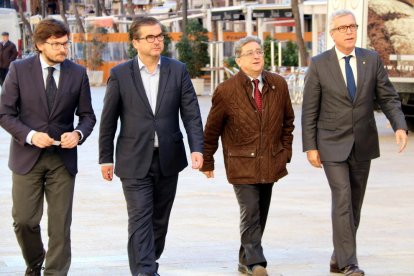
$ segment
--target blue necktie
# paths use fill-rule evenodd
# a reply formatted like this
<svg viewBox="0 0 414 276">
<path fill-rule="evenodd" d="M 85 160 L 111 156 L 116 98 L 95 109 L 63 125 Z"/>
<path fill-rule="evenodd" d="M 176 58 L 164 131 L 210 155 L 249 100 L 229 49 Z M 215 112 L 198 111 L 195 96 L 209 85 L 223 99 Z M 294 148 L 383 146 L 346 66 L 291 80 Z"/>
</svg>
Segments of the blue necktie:
<svg viewBox="0 0 414 276">
<path fill-rule="evenodd" d="M 355 96 L 356 92 L 356 86 L 354 77 L 352 69 L 350 65 L 350 60 L 352 56 L 353 55 L 349 55 L 349 56 L 344 57 L 345 61 L 345 67 L 347 86 L 349 94 L 349 95 L 352 101 L 354 101 Z"/>
</svg>

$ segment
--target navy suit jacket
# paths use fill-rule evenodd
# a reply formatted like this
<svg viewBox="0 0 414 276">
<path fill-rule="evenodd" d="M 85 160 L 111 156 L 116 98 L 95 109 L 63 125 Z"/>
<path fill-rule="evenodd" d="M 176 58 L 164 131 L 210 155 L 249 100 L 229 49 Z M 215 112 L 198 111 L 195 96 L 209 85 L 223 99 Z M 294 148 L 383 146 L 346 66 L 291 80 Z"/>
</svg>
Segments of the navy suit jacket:
<svg viewBox="0 0 414 276">
<path fill-rule="evenodd" d="M 137 60 L 136 58 L 114 67 L 111 71 L 107 86 L 100 126 L 99 143 L 99 163 L 114 163 L 114 139 L 117 129 L 118 118 L 121 124 L 116 147 L 115 174 L 121 178 L 142 178 L 146 176 L 149 170 L 153 154 L 155 132 L 157 133 L 159 144 L 159 155 L 162 174 L 166 176 L 177 174 L 188 165 L 179 120 L 179 114 L 186 130 L 191 152 L 203 152 L 203 130 L 198 101 L 188 73 L 184 64 L 178 61 L 161 56 L 160 76 L 155 115 L 151 108 L 142 81 Z"/>
<path fill-rule="evenodd" d="M 39 56 L 35 56 L 13 62 L 3 85 L 0 100 L 0 125 L 12 135 L 9 160 L 9 166 L 12 171 L 18 174 L 26 174 L 32 169 L 40 156 L 42 149 L 26 143 L 26 137 L 31 130 L 48 133 L 50 137 L 59 140 L 61 135 L 66 132 L 70 132 L 76 129 L 82 131 L 83 137 L 80 143 L 84 142 L 93 130 L 96 120 L 92 106 L 89 83 L 85 68 L 68 60 L 61 63 L 61 68 L 57 94 L 51 112 L 48 108 L 44 82 Z M 75 175 L 77 171 L 77 148 L 69 149 L 56 148 L 70 174 Z M 74 117 L 75 113 L 79 118 L 78 125 L 74 129 Z"/>
<path fill-rule="evenodd" d="M 317 56 L 313 57 L 305 79 L 304 94 L 302 109 L 302 129 L 303 151 L 319 150 L 322 161 L 340 162 L 347 159 L 353 147 L 355 147 L 355 155 L 358 161 L 370 160 L 380 156 L 378 134 L 374 114 L 375 102 L 377 102 L 390 122 L 394 131 L 407 128 L 399 97 L 390 81 L 378 54 L 373 51 L 355 47 L 355 52 L 357 64 L 357 91 L 354 101 L 351 101 L 339 64 L 335 49 L 334 48 Z"/>
</svg>

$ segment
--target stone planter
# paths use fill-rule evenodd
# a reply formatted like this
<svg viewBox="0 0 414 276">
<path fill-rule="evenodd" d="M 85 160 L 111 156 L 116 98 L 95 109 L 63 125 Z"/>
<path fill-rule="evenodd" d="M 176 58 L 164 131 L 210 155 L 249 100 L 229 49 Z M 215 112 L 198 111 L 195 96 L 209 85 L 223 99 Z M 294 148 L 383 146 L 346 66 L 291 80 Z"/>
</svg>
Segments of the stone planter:
<svg viewBox="0 0 414 276">
<path fill-rule="evenodd" d="M 204 93 L 204 79 L 200 78 L 194 78 L 196 79 L 191 79 L 193 86 L 195 90 L 197 96 L 203 95 Z"/>
<path fill-rule="evenodd" d="M 88 78 L 89 78 L 89 82 L 91 86 L 101 86 L 103 82 L 103 71 L 87 70 Z"/>
</svg>

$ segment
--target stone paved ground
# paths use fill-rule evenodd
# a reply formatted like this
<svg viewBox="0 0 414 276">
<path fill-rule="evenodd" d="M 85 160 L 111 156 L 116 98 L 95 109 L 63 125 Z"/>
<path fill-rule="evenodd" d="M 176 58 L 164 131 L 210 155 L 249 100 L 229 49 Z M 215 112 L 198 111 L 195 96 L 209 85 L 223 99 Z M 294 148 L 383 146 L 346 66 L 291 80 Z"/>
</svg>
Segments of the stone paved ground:
<svg viewBox="0 0 414 276">
<path fill-rule="evenodd" d="M 216 156 L 217 161 L 216 178 L 208 181 L 201 173 L 188 168 L 180 174 L 178 192 L 172 214 L 166 249 L 160 261 L 160 275 L 165 276 L 176 276 L 239 275 L 236 269 L 239 242 L 238 225 L 239 221 L 238 206 L 232 189 L 225 177 L 221 151 Z M 295 106 L 296 124 L 293 159 L 288 167 L 290 174 L 275 185 L 272 204 L 263 243 L 270 275 L 299 276 L 329 276 L 328 265 L 331 252 L 330 192 L 322 170 L 311 168 L 301 150 L 300 106 Z M 383 114 L 376 114 L 379 132 L 382 158 L 373 161 L 358 238 L 359 265 L 371 276 L 405 276 L 414 275 L 414 176 L 413 170 L 414 158 L 414 137 L 410 136 L 408 149 L 402 154 L 398 154 L 392 132 Z M 79 159 L 80 171 L 77 178 L 74 205 L 74 217 L 72 227 L 72 241 L 73 255 L 70 275 L 78 276 L 89 275 L 115 276 L 129 275 L 126 249 L 127 235 L 127 214 L 121 186 L 117 179 L 111 183 L 102 181 L 97 160 L 97 148 L 98 126 L 85 144 L 79 148 Z M 11 214 L 11 188 L 10 173 L 7 166 L 9 135 L 0 129 L 0 275 L 23 275 L 25 265 L 13 233 Z M 93 88 L 93 103 L 99 119 L 101 111 L 104 87 Z M 199 96 L 204 122 L 210 108 L 211 96 Z M 44 240 L 47 236 L 45 216 L 42 223 Z"/>
</svg>

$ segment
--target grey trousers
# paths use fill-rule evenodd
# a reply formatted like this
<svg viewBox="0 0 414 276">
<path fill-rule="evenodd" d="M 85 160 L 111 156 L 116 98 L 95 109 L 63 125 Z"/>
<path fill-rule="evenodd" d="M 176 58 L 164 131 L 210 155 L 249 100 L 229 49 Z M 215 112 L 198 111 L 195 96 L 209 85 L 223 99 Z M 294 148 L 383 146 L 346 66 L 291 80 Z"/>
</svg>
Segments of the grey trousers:
<svg viewBox="0 0 414 276">
<path fill-rule="evenodd" d="M 343 268 L 348 265 L 353 264 L 358 265 L 357 254 L 356 235 L 360 220 L 361 210 L 365 193 L 370 167 L 371 161 L 358 161 L 355 158 L 353 149 L 348 159 L 343 162 L 323 162 L 323 166 L 331 189 L 332 203 L 332 216 L 333 238 L 334 252 L 332 256 L 336 258 L 339 268 Z"/>
<path fill-rule="evenodd" d="M 241 244 L 239 252 L 239 263 L 244 265 L 251 266 L 259 264 L 265 267 L 267 266 L 267 262 L 263 252 L 261 241 L 266 224 L 272 193 L 273 183 L 266 184 L 247 184 L 233 185 L 234 190 L 240 207 L 240 226 Z"/>
<path fill-rule="evenodd" d="M 40 223 L 43 213 L 44 197 L 48 205 L 47 213 L 48 217 L 48 234 L 49 238 L 44 275 L 67 275 L 70 266 L 71 260 L 70 228 L 72 219 L 72 206 L 74 189 L 75 177 L 68 172 L 61 159 L 57 153 L 45 151 L 41 156 L 31 171 L 25 175 L 20 175 L 13 172 L 12 179 L 13 183 L 12 192 L 13 206 L 12 213 L 14 221 L 13 225 L 15 233 L 27 266 L 32 267 L 42 261 L 44 254 L 44 249 L 41 234 Z"/>
</svg>

